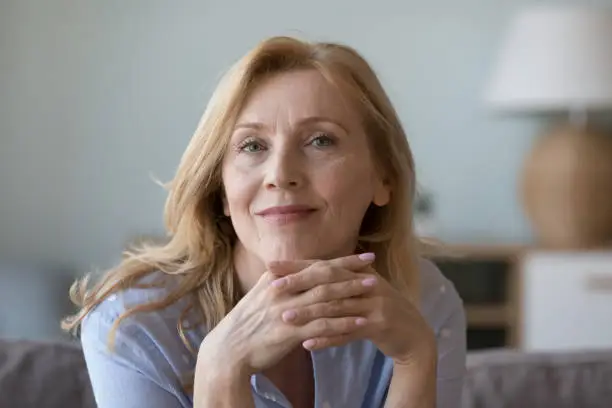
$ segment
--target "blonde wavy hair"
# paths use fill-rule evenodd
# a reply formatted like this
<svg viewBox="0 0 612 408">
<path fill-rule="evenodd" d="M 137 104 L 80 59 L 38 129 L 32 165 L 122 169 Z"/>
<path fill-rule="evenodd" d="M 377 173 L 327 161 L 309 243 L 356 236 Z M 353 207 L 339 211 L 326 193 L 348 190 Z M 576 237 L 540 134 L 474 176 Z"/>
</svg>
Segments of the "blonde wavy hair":
<svg viewBox="0 0 612 408">
<path fill-rule="evenodd" d="M 287 37 L 273 37 L 262 42 L 235 64 L 222 79 L 214 93 L 181 160 L 174 179 L 168 184 L 169 193 L 165 206 L 165 222 L 169 240 L 165 243 L 141 245 L 127 252 L 119 265 L 105 273 L 97 283 L 90 288 L 88 276 L 74 283 L 70 292 L 71 300 L 81 308 L 77 313 L 64 319 L 61 326 L 66 330 L 76 331 L 87 314 L 110 295 L 131 287 L 142 287 L 141 279 L 155 271 L 177 276 L 178 283 L 163 299 L 135 306 L 127 310 L 116 320 L 109 336 L 109 344 L 119 323 L 131 315 L 163 309 L 182 299 L 189 299 L 188 305 L 177 323 L 177 331 L 187 347 L 191 348 L 185 337 L 184 318 L 188 310 L 196 309 L 206 327 L 211 330 L 236 304 L 242 295 L 234 272 L 232 254 L 236 236 L 230 223 L 223 215 L 221 165 L 235 122 L 249 96 L 260 83 L 271 76 L 292 70 L 313 69 L 322 74 L 360 113 L 377 170 L 381 172 L 391 189 L 391 201 L 384 207 L 371 206 L 365 214 L 359 239 L 359 249 L 376 253 L 376 270 L 411 299 L 416 300 L 418 286 L 417 259 L 419 245 L 413 233 L 412 218 L 412 205 L 415 192 L 415 171 L 412 153 L 397 115 L 372 68 L 355 50 L 347 46 L 331 43 L 309 42 Z"/>
</svg>

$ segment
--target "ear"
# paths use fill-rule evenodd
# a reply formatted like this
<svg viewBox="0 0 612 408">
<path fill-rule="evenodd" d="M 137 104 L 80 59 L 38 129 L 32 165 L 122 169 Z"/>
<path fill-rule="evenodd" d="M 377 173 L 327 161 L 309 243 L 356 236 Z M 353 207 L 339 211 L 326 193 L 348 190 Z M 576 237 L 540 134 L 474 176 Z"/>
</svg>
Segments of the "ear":
<svg viewBox="0 0 612 408">
<path fill-rule="evenodd" d="M 390 200 L 391 190 L 389 184 L 381 180 L 377 180 L 375 184 L 374 190 L 374 194 L 372 202 L 377 206 L 381 207 L 387 205 Z"/>
</svg>

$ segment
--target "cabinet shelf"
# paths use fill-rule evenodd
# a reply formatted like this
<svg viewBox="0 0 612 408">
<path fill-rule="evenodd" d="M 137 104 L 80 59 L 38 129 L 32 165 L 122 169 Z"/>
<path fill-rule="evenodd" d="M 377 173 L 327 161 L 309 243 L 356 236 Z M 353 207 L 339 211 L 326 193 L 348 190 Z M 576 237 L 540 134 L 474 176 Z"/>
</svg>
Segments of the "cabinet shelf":
<svg viewBox="0 0 612 408">
<path fill-rule="evenodd" d="M 466 315 L 468 335 L 468 349 L 473 349 L 493 347 L 515 347 L 518 333 L 517 328 L 517 265 L 524 248 L 516 246 L 460 245 L 452 245 L 444 247 L 433 259 L 446 277 L 452 282 L 462 299 Z"/>
<path fill-rule="evenodd" d="M 487 305 L 471 305 L 465 305 L 465 309 L 468 326 L 478 328 L 502 328 L 511 325 L 511 320 L 512 316 L 509 309 L 506 305 L 493 304 Z"/>
</svg>

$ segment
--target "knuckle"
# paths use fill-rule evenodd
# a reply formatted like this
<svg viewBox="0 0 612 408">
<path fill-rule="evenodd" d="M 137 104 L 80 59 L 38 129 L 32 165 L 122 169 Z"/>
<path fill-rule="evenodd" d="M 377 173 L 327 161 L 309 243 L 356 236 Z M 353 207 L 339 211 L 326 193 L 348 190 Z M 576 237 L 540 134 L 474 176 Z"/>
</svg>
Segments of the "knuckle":
<svg viewBox="0 0 612 408">
<path fill-rule="evenodd" d="M 371 321 L 372 326 L 376 327 L 382 330 L 385 326 L 386 326 L 384 317 L 382 313 L 374 313 L 369 320 Z"/>
<path fill-rule="evenodd" d="M 275 298 L 276 300 L 279 294 L 280 294 L 278 289 L 270 285 L 268 285 L 268 286 L 264 291 L 263 295 L 265 300 L 270 303 L 270 302 L 274 302 Z"/>
<path fill-rule="evenodd" d="M 321 319 L 316 322 L 316 328 L 319 333 L 327 333 L 330 329 L 330 322 L 326 319 Z"/>
<path fill-rule="evenodd" d="M 264 284 L 268 284 L 270 283 L 276 279 L 276 277 L 273 273 L 269 271 L 265 271 L 261 276 L 259 280 L 259 282 L 266 283 Z"/>
<path fill-rule="evenodd" d="M 357 280 L 353 279 L 354 280 L 347 281 L 345 285 L 346 289 L 346 291 L 350 294 L 355 294 L 362 293 L 365 289 L 365 287 L 361 284 L 361 280 Z"/>
<path fill-rule="evenodd" d="M 312 318 L 314 314 L 312 308 L 308 307 L 296 310 L 296 316 L 295 320 L 299 322 L 307 321 L 311 319 L 313 319 Z"/>
<path fill-rule="evenodd" d="M 346 318 L 342 319 L 342 326 L 343 331 L 347 331 L 354 328 L 356 326 L 354 318 Z"/>
<path fill-rule="evenodd" d="M 316 300 L 322 299 L 326 297 L 328 293 L 328 290 L 326 286 L 318 286 L 314 288 L 313 288 L 311 292 L 312 293 L 312 297 Z"/>
<path fill-rule="evenodd" d="M 369 265 L 362 269 L 362 272 L 367 274 L 370 276 L 376 276 L 378 275 L 376 271 L 372 265 Z"/>
<path fill-rule="evenodd" d="M 316 318 L 324 316 L 324 312 L 320 305 L 319 304 L 315 304 L 303 309 L 303 313 L 300 317 L 304 320 L 309 319 L 307 320 L 312 320 Z"/>
<path fill-rule="evenodd" d="M 283 277 L 284 281 L 285 279 L 285 285 L 284 283 L 283 289 L 292 287 L 299 283 L 299 276 L 297 275 L 288 275 Z"/>
<path fill-rule="evenodd" d="M 324 278 L 328 281 L 332 280 L 334 277 L 335 273 L 334 269 L 331 265 L 327 264 L 322 267 L 322 273 Z"/>
<path fill-rule="evenodd" d="M 318 348 L 324 348 L 329 347 L 330 343 L 329 345 L 330 341 L 329 338 L 325 337 L 322 337 L 317 339 L 317 344 Z"/>
<path fill-rule="evenodd" d="M 326 277 L 330 278 L 334 277 L 337 272 L 337 268 L 336 267 L 331 261 L 320 261 L 315 264 L 318 270 L 320 270 L 322 274 Z"/>
<path fill-rule="evenodd" d="M 278 298 L 282 293 L 282 289 L 280 288 L 275 287 L 271 285 L 268 285 L 267 292 L 268 295 L 270 299 L 278 299 Z"/>
<path fill-rule="evenodd" d="M 367 289 L 367 287 L 363 285 L 363 279 L 361 279 L 357 278 L 359 279 L 354 279 L 350 281 L 353 288 L 357 291 L 363 291 Z"/>
<path fill-rule="evenodd" d="M 339 299 L 329 301 L 326 306 L 328 314 L 336 315 L 342 312 L 345 306 L 345 300 Z"/>
</svg>

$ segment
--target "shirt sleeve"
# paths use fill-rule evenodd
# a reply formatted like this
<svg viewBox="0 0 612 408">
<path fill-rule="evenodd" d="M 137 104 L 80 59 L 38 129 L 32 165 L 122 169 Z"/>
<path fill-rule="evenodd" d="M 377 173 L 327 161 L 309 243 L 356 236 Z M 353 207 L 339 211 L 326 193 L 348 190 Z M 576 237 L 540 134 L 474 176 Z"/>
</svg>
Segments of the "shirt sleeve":
<svg viewBox="0 0 612 408">
<path fill-rule="evenodd" d="M 437 338 L 438 355 L 437 394 L 437 408 L 453 408 L 457 407 L 461 400 L 466 367 L 466 322 L 465 315 L 462 303 L 459 297 L 452 288 L 453 293 L 449 294 L 449 311 L 446 319 L 436 334 Z"/>
<path fill-rule="evenodd" d="M 172 408 L 184 406 L 156 369 L 155 364 L 156 359 L 151 352 L 156 345 L 147 338 L 146 332 L 128 320 L 122 323 L 116 332 L 114 351 L 108 348 L 108 335 L 112 326 L 114 318 L 103 311 L 94 310 L 86 317 L 81 329 L 81 341 L 87 367 L 95 398 L 98 408 L 134 408 L 138 407 L 159 408 Z"/>
</svg>

